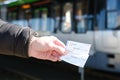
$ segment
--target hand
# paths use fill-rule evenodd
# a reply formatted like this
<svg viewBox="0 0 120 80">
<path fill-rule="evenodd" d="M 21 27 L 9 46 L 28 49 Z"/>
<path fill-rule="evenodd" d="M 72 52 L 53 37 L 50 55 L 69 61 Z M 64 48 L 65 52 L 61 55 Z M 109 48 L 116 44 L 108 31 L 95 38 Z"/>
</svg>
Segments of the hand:
<svg viewBox="0 0 120 80">
<path fill-rule="evenodd" d="M 29 52 L 28 50 L 29 57 L 32 57 L 45 60 L 58 61 L 59 61 L 61 56 L 66 54 L 65 47 L 65 46 L 60 40 L 53 36 L 46 36 L 42 37 L 32 37 L 29 45 Z"/>
</svg>

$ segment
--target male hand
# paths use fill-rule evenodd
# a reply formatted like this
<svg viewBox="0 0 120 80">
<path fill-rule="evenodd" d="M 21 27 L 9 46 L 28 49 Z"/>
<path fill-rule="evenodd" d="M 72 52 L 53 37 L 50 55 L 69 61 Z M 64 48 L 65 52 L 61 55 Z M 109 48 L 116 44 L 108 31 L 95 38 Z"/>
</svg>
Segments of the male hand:
<svg viewBox="0 0 120 80">
<path fill-rule="evenodd" d="M 29 52 L 28 50 L 29 57 L 32 57 L 45 60 L 58 61 L 59 61 L 61 56 L 66 54 L 64 42 L 63 44 L 60 40 L 53 36 L 45 36 L 43 37 L 32 37 L 29 45 Z"/>
</svg>

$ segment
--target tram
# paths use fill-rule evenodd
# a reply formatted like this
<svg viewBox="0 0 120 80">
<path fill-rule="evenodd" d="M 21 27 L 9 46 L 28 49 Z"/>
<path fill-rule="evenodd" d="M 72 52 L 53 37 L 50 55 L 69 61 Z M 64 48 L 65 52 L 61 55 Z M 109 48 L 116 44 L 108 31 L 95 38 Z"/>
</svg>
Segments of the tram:
<svg viewBox="0 0 120 80">
<path fill-rule="evenodd" d="M 116 72 L 120 72 L 120 23 L 120 5 L 119 7 L 120 1 L 118 0 L 30 0 L 23 2 L 23 3 L 18 1 L 14 2 L 11 3 L 7 5 L 7 21 L 16 24 L 23 26 L 28 26 L 30 27 L 39 33 L 43 35 L 53 35 L 57 37 L 65 43 L 69 40 L 86 43 L 92 44 L 92 47 L 90 53 L 90 57 L 86 64 L 87 67 L 91 67 L 91 68 L 109 71 Z"/>
</svg>

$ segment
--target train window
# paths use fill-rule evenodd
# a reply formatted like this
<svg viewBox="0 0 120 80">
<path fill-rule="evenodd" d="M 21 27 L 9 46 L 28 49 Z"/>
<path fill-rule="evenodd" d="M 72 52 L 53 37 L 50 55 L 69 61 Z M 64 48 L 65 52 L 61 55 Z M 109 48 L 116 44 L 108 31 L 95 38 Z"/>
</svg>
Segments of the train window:
<svg viewBox="0 0 120 80">
<path fill-rule="evenodd" d="M 72 28 L 72 16 L 73 8 L 73 4 L 69 2 L 68 2 L 64 4 L 63 9 L 62 17 L 61 28 L 62 33 L 63 32 L 68 32 L 66 33 L 71 32 Z"/>
<path fill-rule="evenodd" d="M 29 26 L 27 25 L 27 21 L 25 20 L 18 20 L 16 21 L 18 25 L 22 26 L 26 27 L 24 26 Z"/>
<path fill-rule="evenodd" d="M 12 20 L 12 13 L 10 12 L 8 12 L 7 19 L 10 23 Z"/>
<path fill-rule="evenodd" d="M 40 19 L 38 18 L 31 18 L 30 20 L 30 24 L 31 28 L 35 30 L 35 31 L 39 31 Z"/>
<path fill-rule="evenodd" d="M 96 14 L 95 18 L 95 22 L 94 20 L 95 23 L 94 26 L 95 24 L 94 29 L 95 30 L 105 30 L 106 28 L 106 22 L 107 24 L 106 17 L 106 11 L 107 13 L 106 8 L 106 4 L 104 0 L 94 0 L 96 1 L 95 5 L 96 3 L 95 8 L 95 16 Z M 102 4 L 102 5 L 101 6 L 101 4 Z"/>
<path fill-rule="evenodd" d="M 38 11 L 36 11 L 34 15 L 38 15 L 40 16 L 36 16 L 33 20 L 32 18 L 31 22 L 34 21 L 35 23 L 32 24 L 34 25 L 36 23 L 36 28 L 33 28 L 38 31 L 38 30 L 41 31 L 53 32 L 54 30 L 54 23 L 55 25 L 54 19 L 50 16 L 48 16 L 49 11 L 47 7 L 42 7 L 38 9 L 40 10 Z"/>
<path fill-rule="evenodd" d="M 48 16 L 48 12 L 50 15 L 49 10 L 47 7 L 39 7 L 34 9 L 34 14 L 33 18 L 30 19 L 30 24 L 33 29 L 37 31 L 42 31 L 53 32 L 54 30 L 54 25 L 55 23 L 52 17 L 50 16 Z"/>
<path fill-rule="evenodd" d="M 47 25 L 48 15 L 48 11 L 45 7 L 45 9 L 41 10 L 41 29 L 42 31 L 46 31 L 47 29 Z"/>
<path fill-rule="evenodd" d="M 35 30 L 35 31 L 39 31 L 40 29 L 40 13 L 39 15 L 40 11 L 39 9 L 35 9 L 34 12 L 34 17 L 30 19 L 30 24 L 31 28 Z"/>
<path fill-rule="evenodd" d="M 107 23 L 107 25 L 108 23 L 107 28 L 112 29 L 117 27 L 117 12 L 109 12 L 107 16 L 108 18 Z"/>
<path fill-rule="evenodd" d="M 8 14 L 7 20 L 12 23 L 15 24 L 23 26 L 22 24 L 24 23 L 20 23 L 22 22 L 18 20 L 18 15 L 17 17 L 18 13 L 14 11 L 9 11 Z"/>
<path fill-rule="evenodd" d="M 117 0 L 107 0 L 107 10 L 116 9 L 117 9 Z M 118 1 L 119 1 L 120 0 L 118 0 Z"/>
<path fill-rule="evenodd" d="M 14 11 L 12 14 L 12 23 L 17 24 L 17 15 Z"/>
<path fill-rule="evenodd" d="M 15 12 L 10 12 L 12 11 L 8 12 L 8 21 L 14 24 L 18 24 L 17 17 L 17 13 Z"/>
<path fill-rule="evenodd" d="M 76 22 L 77 32 L 85 32 L 85 16 L 83 15 L 82 4 L 81 3 L 77 3 L 76 16 L 75 15 Z"/>
<path fill-rule="evenodd" d="M 117 3 L 117 9 L 120 9 L 120 5 L 118 4 L 120 4 L 120 0 L 118 0 Z"/>
<path fill-rule="evenodd" d="M 107 0 L 107 28 L 110 29 L 117 29 L 120 25 L 120 17 L 119 17 L 120 15 L 119 12 L 120 14 L 119 9 L 119 2 L 118 4 L 119 0 L 113 0 L 115 1 L 111 0 Z"/>
<path fill-rule="evenodd" d="M 59 30 L 60 22 L 60 12 L 61 14 L 60 9 L 60 5 L 56 4 L 58 5 L 54 6 L 54 12 L 53 16 L 55 20 L 55 27 L 54 31 L 56 34 L 57 30 Z"/>
<path fill-rule="evenodd" d="M 120 11 L 118 11 L 117 18 L 117 22 L 116 20 L 117 24 L 116 28 L 119 29 L 120 29 Z"/>
<path fill-rule="evenodd" d="M 78 33 L 82 33 L 86 32 L 87 27 L 89 27 L 90 29 L 91 25 L 90 27 L 91 23 L 91 20 L 89 15 L 88 14 L 88 8 L 87 4 L 88 6 L 87 1 L 80 1 L 82 2 L 78 1 L 80 2 L 76 2 L 76 7 L 75 11 L 76 9 L 75 14 L 75 19 L 76 23 L 75 21 L 76 25 L 75 25 L 77 29 L 76 28 L 77 32 Z M 89 23 L 89 24 L 88 25 L 88 23 Z"/>
<path fill-rule="evenodd" d="M 86 23 L 85 26 L 86 24 L 85 30 L 93 30 L 93 15 L 88 15 L 87 20 L 86 18 Z"/>
<path fill-rule="evenodd" d="M 80 10 L 78 10 L 78 14 L 77 15 L 79 16 L 76 16 L 77 23 L 76 27 L 77 25 L 77 32 L 85 32 L 85 20 L 83 15 L 82 17 L 82 11 Z"/>
<path fill-rule="evenodd" d="M 26 21 L 26 15 L 27 17 L 26 11 L 19 9 L 19 11 L 17 15 L 18 15 L 17 24 L 23 26 L 29 26 L 28 23 L 27 19 Z"/>
</svg>

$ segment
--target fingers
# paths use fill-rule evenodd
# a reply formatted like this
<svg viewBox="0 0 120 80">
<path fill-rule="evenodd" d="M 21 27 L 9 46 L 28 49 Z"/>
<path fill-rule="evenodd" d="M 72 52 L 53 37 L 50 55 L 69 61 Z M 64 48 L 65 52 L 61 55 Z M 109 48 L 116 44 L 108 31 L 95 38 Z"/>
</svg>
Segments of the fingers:
<svg viewBox="0 0 120 80">
<path fill-rule="evenodd" d="M 60 56 L 61 54 L 61 56 L 66 54 L 65 51 L 66 53 L 65 48 L 62 47 L 55 44 L 53 44 L 52 50 L 55 50 Z"/>
<path fill-rule="evenodd" d="M 55 62 L 58 61 L 58 57 L 51 55 L 49 59 L 50 60 Z"/>
<path fill-rule="evenodd" d="M 58 53 L 54 51 L 49 51 L 45 52 L 37 53 L 37 55 L 35 57 L 39 59 L 47 60 L 54 61 L 52 62 L 60 61 L 60 55 L 58 55 Z"/>
<path fill-rule="evenodd" d="M 64 48 L 65 48 L 65 44 L 62 42 L 57 38 L 53 36 L 50 37 L 53 39 L 53 43 L 55 43 L 55 44 Z"/>
<path fill-rule="evenodd" d="M 45 57 L 46 55 L 46 60 L 50 60 L 55 62 L 58 61 L 59 61 L 60 57 L 60 55 L 55 51 L 50 51 L 44 54 L 46 54 Z"/>
<path fill-rule="evenodd" d="M 61 55 L 55 51 L 53 51 L 52 54 L 52 56 L 57 57 L 57 61 L 62 61 L 60 59 Z"/>
<path fill-rule="evenodd" d="M 53 36 L 51 36 L 52 40 L 51 44 L 52 42 L 51 46 L 52 44 L 52 50 L 56 51 L 59 55 L 65 55 L 66 54 L 65 51 L 66 53 L 65 48 L 65 44 L 55 37 Z"/>
<path fill-rule="evenodd" d="M 60 58 L 62 56 L 58 55 L 58 53 L 54 51 L 51 55 L 50 58 L 50 60 L 56 62 L 57 61 L 61 61 Z"/>
</svg>

